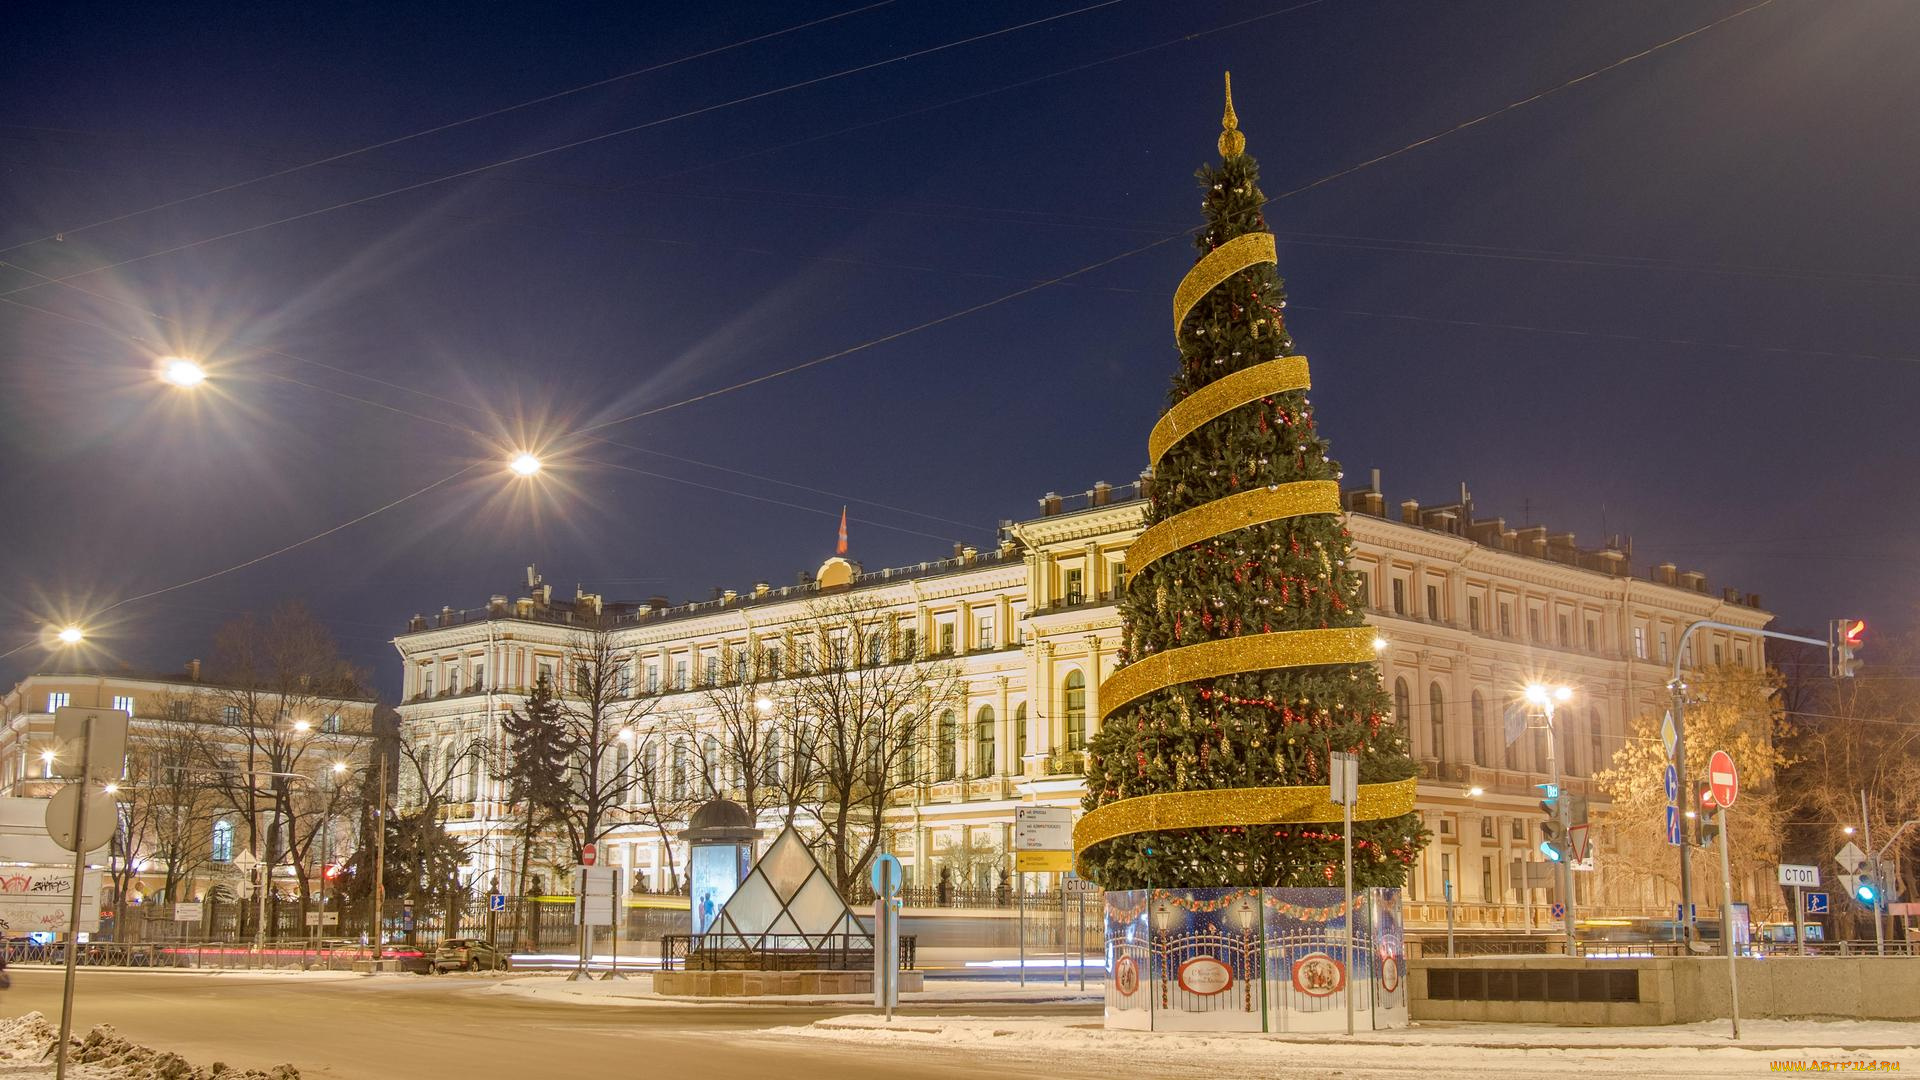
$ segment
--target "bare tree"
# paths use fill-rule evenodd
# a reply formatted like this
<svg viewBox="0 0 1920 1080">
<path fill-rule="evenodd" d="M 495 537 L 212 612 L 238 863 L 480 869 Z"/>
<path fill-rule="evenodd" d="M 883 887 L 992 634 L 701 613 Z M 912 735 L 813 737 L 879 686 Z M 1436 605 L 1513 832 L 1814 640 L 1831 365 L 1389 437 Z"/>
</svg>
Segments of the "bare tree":
<svg viewBox="0 0 1920 1080">
<path fill-rule="evenodd" d="M 736 800 L 756 821 L 762 811 L 781 802 L 782 724 L 776 716 L 778 680 L 765 647 L 757 638 L 724 659 L 714 678 L 703 677 L 699 708 L 679 712 L 660 726 L 669 739 L 697 749 L 692 761 L 706 793 Z"/>
<path fill-rule="evenodd" d="M 676 863 L 674 829 L 685 822 L 692 812 L 706 796 L 704 789 L 697 783 L 683 748 L 677 783 L 672 754 L 677 741 L 670 730 L 646 735 L 638 749 L 632 820 L 655 831 L 659 837 L 665 857 L 669 892 L 679 892 L 682 884 Z"/>
<path fill-rule="evenodd" d="M 264 885 L 279 862 L 288 861 L 297 869 L 306 864 L 316 828 L 301 825 L 325 805 L 301 790 L 300 776 L 324 784 L 333 764 L 351 754 L 363 732 L 347 732 L 342 724 L 349 705 L 365 703 L 364 683 L 340 653 L 329 631 L 300 603 L 289 602 L 275 609 L 263 622 L 250 613 L 224 625 L 216 634 L 210 671 L 218 737 L 209 739 L 209 772 L 229 804 L 244 817 L 250 849 L 260 858 Z M 303 912 L 311 894 L 306 874 L 295 873 Z"/>
<path fill-rule="evenodd" d="M 400 764 L 402 802 L 407 808 L 402 819 L 403 844 L 397 853 L 400 870 L 405 874 L 407 902 L 418 912 L 437 899 L 445 905 L 447 936 L 456 934 L 465 889 L 457 878 L 459 867 L 480 841 L 461 844 L 442 825 L 442 812 L 449 803 L 470 800 L 469 786 L 476 783 L 475 772 L 488 756 L 488 744 L 478 736 L 465 736 L 438 743 L 428 736 L 417 739 L 399 739 L 396 755 Z M 389 867 L 395 865 L 396 852 L 389 852 Z"/>
<path fill-rule="evenodd" d="M 547 810 L 565 835 L 574 862 L 579 860 L 585 847 L 635 819 L 635 793 L 640 783 L 642 723 L 653 712 L 656 700 L 633 694 L 630 657 L 617 646 L 611 623 L 602 620 L 575 634 L 567 651 L 554 724 L 570 758 Z"/>
<path fill-rule="evenodd" d="M 190 880 L 211 855 L 211 829 L 222 807 L 203 768 L 207 746 L 204 708 L 191 696 L 168 694 L 151 702 L 149 716 L 134 721 L 129 740 L 126 775 L 118 784 L 119 825 L 113 843 L 115 857 L 110 872 L 116 903 L 116 924 L 125 935 L 129 891 L 144 864 L 159 866 L 164 878 L 158 897 L 163 901 L 176 900 L 176 889 Z"/>
<path fill-rule="evenodd" d="M 791 720 L 794 758 L 805 756 L 815 798 L 806 807 L 818 824 L 836 886 L 844 893 L 859 881 L 884 842 L 884 811 L 928 779 L 934 727 L 930 717 L 964 699 L 958 669 L 953 663 L 927 658 L 896 622 L 897 615 L 880 605 L 848 593 L 815 600 L 789 632 L 789 670 L 779 684 L 778 706 Z"/>
</svg>

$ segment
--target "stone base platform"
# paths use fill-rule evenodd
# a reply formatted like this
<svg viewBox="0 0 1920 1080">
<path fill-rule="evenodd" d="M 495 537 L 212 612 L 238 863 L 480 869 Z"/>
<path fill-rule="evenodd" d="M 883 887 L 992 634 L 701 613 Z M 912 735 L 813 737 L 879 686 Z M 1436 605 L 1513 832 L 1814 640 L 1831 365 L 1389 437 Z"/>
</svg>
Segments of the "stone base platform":
<svg viewBox="0 0 1920 1080">
<path fill-rule="evenodd" d="M 716 997 L 813 996 L 860 994 L 872 994 L 874 974 L 871 970 L 848 971 L 819 970 L 801 971 L 717 970 L 713 971 L 657 971 L 653 976 L 654 991 L 662 996 Z M 924 990 L 924 974 L 916 971 L 899 972 L 899 989 L 903 994 Z"/>
</svg>

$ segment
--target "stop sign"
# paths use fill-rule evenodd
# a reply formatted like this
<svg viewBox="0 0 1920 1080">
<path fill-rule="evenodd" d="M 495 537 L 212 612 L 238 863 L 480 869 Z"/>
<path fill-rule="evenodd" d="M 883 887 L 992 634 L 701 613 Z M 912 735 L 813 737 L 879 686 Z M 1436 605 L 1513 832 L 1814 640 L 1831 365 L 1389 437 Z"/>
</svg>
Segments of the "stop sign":
<svg viewBox="0 0 1920 1080">
<path fill-rule="evenodd" d="M 586 866 L 594 866 L 596 862 L 596 846 L 591 843 L 583 845 L 581 857 L 582 864 Z"/>
<path fill-rule="evenodd" d="M 1725 750 L 1716 750 L 1711 757 L 1708 766 L 1708 778 L 1713 799 L 1719 807 L 1731 807 L 1735 801 L 1738 790 L 1738 779 L 1736 767 L 1730 755 Z"/>
</svg>

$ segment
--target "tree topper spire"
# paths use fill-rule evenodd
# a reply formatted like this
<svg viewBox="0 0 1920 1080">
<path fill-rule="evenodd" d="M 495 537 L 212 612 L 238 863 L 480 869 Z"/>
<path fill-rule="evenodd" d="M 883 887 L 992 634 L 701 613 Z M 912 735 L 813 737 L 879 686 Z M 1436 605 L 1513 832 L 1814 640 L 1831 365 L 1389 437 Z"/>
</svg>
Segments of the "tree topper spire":
<svg viewBox="0 0 1920 1080">
<path fill-rule="evenodd" d="M 1225 107 L 1222 121 L 1223 129 L 1218 142 L 1219 151 L 1224 159 L 1244 152 L 1246 143 L 1245 137 L 1238 129 L 1238 121 L 1233 107 L 1231 88 L 1231 73 L 1225 72 L 1225 88 L 1226 92 Z"/>
</svg>

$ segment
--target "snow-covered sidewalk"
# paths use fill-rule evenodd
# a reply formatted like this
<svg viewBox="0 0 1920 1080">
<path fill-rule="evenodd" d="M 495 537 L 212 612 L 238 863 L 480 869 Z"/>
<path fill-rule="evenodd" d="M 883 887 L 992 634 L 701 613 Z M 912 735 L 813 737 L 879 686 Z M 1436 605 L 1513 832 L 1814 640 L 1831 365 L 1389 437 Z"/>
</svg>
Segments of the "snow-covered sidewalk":
<svg viewBox="0 0 1920 1080">
<path fill-rule="evenodd" d="M 871 1002 L 871 994 L 702 998 L 665 997 L 654 992 L 650 974 L 636 974 L 620 980 L 567 981 L 564 975 L 535 975 L 499 978 L 475 993 L 590 1005 L 694 1007 L 716 1005 L 793 1006 L 854 1006 Z M 1023 989 L 1016 982 L 1001 980 L 929 979 L 923 992 L 901 994 L 902 1005 L 1024 1003 L 1040 1008 L 1064 1005 L 1099 1005 L 1104 989 L 1091 981 L 1086 991 L 1031 983 Z"/>
<path fill-rule="evenodd" d="M 1136 1075 L 1194 1069 L 1221 1075 L 1372 1073 L 1416 1075 L 1460 1071 L 1530 1075 L 1602 1073 L 1705 1076 L 1748 1075 L 1773 1069 L 1772 1062 L 1899 1062 L 1904 1071 L 1920 1068 L 1920 1025 L 1873 1022 L 1744 1022 L 1742 1041 L 1734 1043 L 1725 1022 L 1665 1027 L 1589 1029 L 1525 1025 L 1451 1024 L 1421 1025 L 1398 1031 L 1319 1035 L 1170 1034 L 1103 1030 L 1098 1021 L 1074 1017 L 1020 1019 L 896 1017 L 891 1023 L 869 1013 L 768 1030 L 768 1037 L 823 1040 L 908 1051 L 916 1048 L 1112 1064 Z"/>
<path fill-rule="evenodd" d="M 70 1043 L 68 1077 L 72 1080 L 275 1080 L 300 1080 L 300 1073 L 292 1065 L 280 1065 L 266 1072 L 250 1069 L 235 1069 L 217 1062 L 206 1068 L 197 1068 L 178 1055 L 135 1044 L 118 1036 L 110 1025 L 100 1025 Z M 58 1027 L 37 1011 L 0 1021 L 0 1077 L 34 1080 L 55 1076 L 55 1061 L 50 1049 L 58 1039 Z"/>
</svg>

